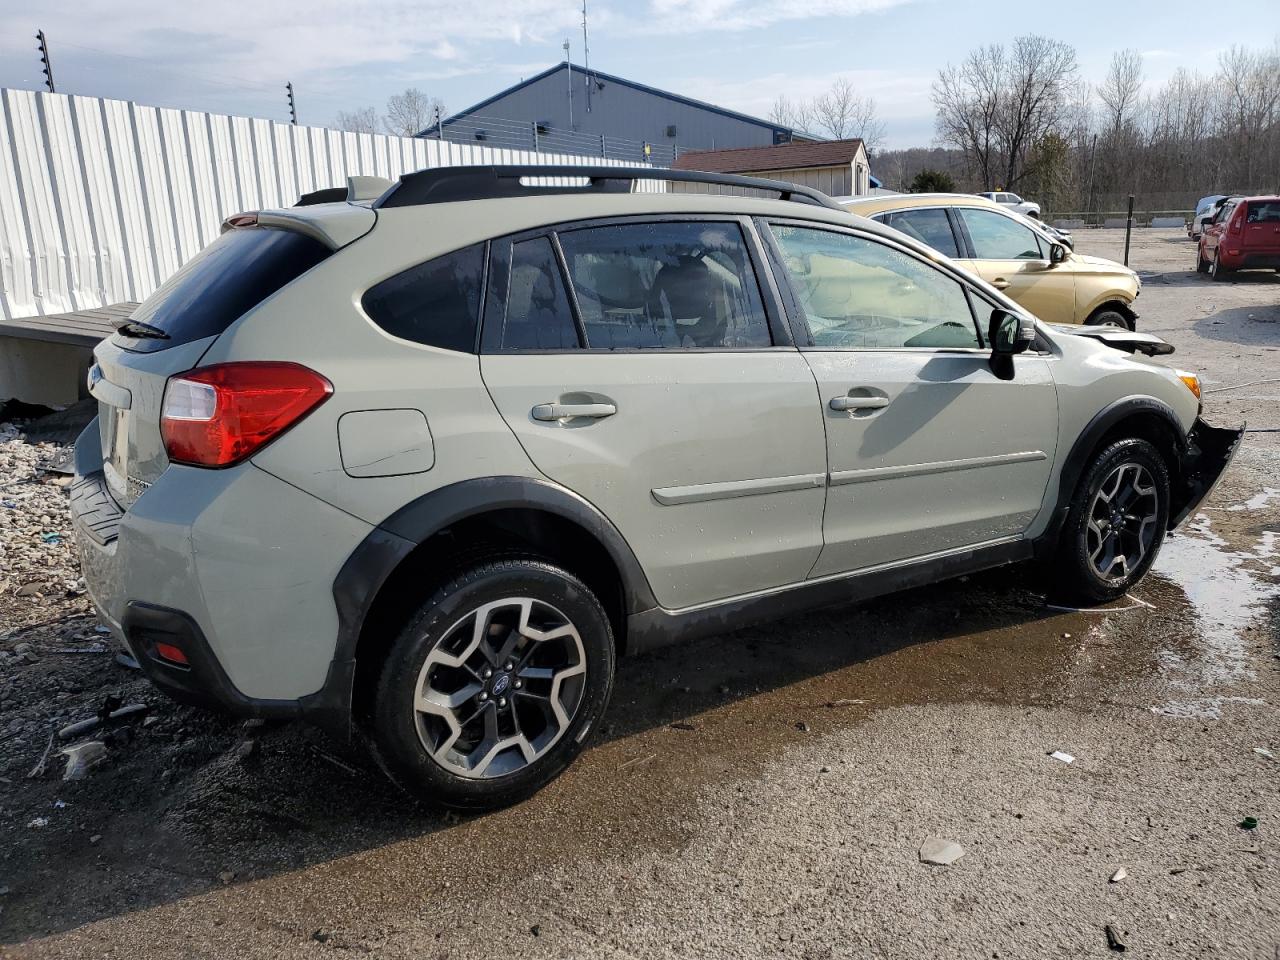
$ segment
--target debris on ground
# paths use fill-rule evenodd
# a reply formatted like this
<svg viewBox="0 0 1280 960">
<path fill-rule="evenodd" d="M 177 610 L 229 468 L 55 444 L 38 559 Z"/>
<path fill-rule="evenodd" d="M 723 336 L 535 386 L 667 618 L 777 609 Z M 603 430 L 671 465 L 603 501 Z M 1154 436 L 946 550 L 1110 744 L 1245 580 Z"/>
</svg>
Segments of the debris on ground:
<svg viewBox="0 0 1280 960">
<path fill-rule="evenodd" d="M 1258 824 L 1257 818 L 1250 816 L 1246 816 L 1239 822 L 1239 828 L 1247 830 L 1253 830 L 1257 828 Z"/>
<path fill-rule="evenodd" d="M 650 754 L 650 755 L 629 760 L 619 765 L 617 769 L 620 771 L 631 767 L 647 763 L 657 758 L 657 754 Z"/>
<path fill-rule="evenodd" d="M 801 732 L 806 733 L 810 732 L 810 728 L 806 721 L 797 721 L 794 725 L 795 729 Z"/>
<path fill-rule="evenodd" d="M 1109 924 L 1104 927 L 1104 931 L 1109 949 L 1116 952 L 1125 952 L 1127 948 L 1126 944 L 1122 941 L 1113 926 Z"/>
<path fill-rule="evenodd" d="M 62 749 L 59 753 L 67 758 L 67 765 L 63 777 L 64 782 L 84 779 L 91 768 L 102 761 L 109 754 L 105 742 L 98 740 L 93 740 Z"/>
<path fill-rule="evenodd" d="M 841 698 L 825 702 L 825 707 L 829 709 L 865 704 L 867 701 L 863 699 Z"/>
<path fill-rule="evenodd" d="M 1109 883 L 1117 883 L 1122 881 L 1128 877 L 1127 871 L 1124 867 L 1120 867 L 1113 873 L 1109 879 Z"/>
<path fill-rule="evenodd" d="M 144 716 L 150 708 L 144 703 L 133 703 L 118 707 L 119 699 L 108 697 L 96 716 L 84 719 L 65 726 L 57 732 L 60 739 L 69 739 L 95 729 L 102 724 Z"/>
<path fill-rule="evenodd" d="M 1275 760 L 1276 758 L 1273 752 L 1263 747 L 1255 747 L 1252 752 L 1269 760 Z"/>
<path fill-rule="evenodd" d="M 56 736 L 56 732 L 50 734 L 47 744 L 38 762 L 28 774 L 28 779 L 37 779 L 44 776 L 47 769 L 47 763 Z"/>
<path fill-rule="evenodd" d="M 697 729 L 695 724 L 685 721 L 676 721 L 669 725 L 672 729 L 684 731 L 693 731 Z"/>
<path fill-rule="evenodd" d="M 27 824 L 28 828 L 35 829 L 43 828 L 49 824 L 49 818 L 45 817 L 36 817 Z"/>
<path fill-rule="evenodd" d="M 965 851 L 961 845 L 955 841 L 934 837 L 927 837 L 919 850 L 919 862 L 935 865 L 949 866 L 965 855 Z"/>
<path fill-rule="evenodd" d="M 1074 762 L 1076 758 L 1072 755 L 1063 751 L 1056 750 L 1047 754 L 1051 757 L 1069 765 Z"/>
</svg>

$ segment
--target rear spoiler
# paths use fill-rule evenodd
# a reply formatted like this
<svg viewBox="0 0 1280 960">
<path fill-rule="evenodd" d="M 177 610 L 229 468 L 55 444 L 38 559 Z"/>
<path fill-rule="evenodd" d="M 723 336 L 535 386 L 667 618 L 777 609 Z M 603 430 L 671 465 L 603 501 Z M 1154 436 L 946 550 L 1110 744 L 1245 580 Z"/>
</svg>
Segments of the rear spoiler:
<svg viewBox="0 0 1280 960">
<path fill-rule="evenodd" d="M 1103 343 L 1113 348 L 1130 354 L 1139 353 L 1149 356 L 1162 356 L 1174 353 L 1176 347 L 1153 334 L 1134 331 L 1130 331 L 1108 326 L 1092 326 L 1053 324 L 1049 326 L 1056 332 L 1090 338 Z"/>
</svg>

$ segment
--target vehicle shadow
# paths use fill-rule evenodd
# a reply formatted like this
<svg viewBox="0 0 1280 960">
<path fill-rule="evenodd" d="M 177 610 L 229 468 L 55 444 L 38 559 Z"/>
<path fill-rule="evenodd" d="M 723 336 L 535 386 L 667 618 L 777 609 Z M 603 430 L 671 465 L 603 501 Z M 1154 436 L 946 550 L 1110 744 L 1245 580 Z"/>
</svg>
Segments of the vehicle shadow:
<svg viewBox="0 0 1280 960">
<path fill-rule="evenodd" d="M 256 725 L 230 721 L 151 697 L 157 721 L 114 750 L 112 761 L 78 784 L 41 779 L 4 787 L 9 824 L 0 880 L 11 888 L 0 916 L 0 943 L 19 942 L 251 880 L 258 880 L 483 821 L 432 812 L 400 792 L 355 751 L 338 751 L 321 733 L 299 724 Z M 867 712 L 840 708 L 871 701 L 876 709 L 899 704 L 976 699 L 1002 703 L 1060 702 L 1066 661 L 1060 612 L 1045 606 L 1026 569 L 1004 568 L 852 607 L 836 608 L 623 660 L 605 723 L 573 775 L 528 803 L 555 830 L 572 833 L 600 807 L 627 795 L 610 753 L 673 723 L 676 731 L 693 731 L 707 714 L 728 708 L 752 737 L 737 730 L 724 743 L 679 732 L 690 768 L 733 770 L 774 756 L 816 710 L 829 723 L 859 723 Z M 19 830 L 33 802 L 57 811 L 43 830 Z M 1154 653 L 1143 646 L 1119 659 L 1124 669 L 1147 670 Z M 655 799 L 637 794 L 637 815 L 644 818 Z M 504 814 L 490 815 L 501 832 Z"/>
<path fill-rule="evenodd" d="M 1234 344 L 1268 346 L 1280 344 L 1280 302 L 1273 305 L 1254 305 L 1224 309 L 1208 315 L 1196 322 L 1193 327 L 1195 333 L 1205 338 Z"/>
</svg>

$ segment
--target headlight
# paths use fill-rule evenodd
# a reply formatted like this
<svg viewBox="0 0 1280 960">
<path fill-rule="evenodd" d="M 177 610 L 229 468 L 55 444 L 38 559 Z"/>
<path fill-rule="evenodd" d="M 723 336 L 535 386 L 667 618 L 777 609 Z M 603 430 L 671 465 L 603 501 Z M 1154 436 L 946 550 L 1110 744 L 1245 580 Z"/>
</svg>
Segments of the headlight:
<svg viewBox="0 0 1280 960">
<path fill-rule="evenodd" d="M 1193 373 L 1181 370 L 1174 370 L 1175 374 L 1187 388 L 1198 400 L 1201 399 L 1201 386 L 1200 381 L 1197 375 Z"/>
</svg>

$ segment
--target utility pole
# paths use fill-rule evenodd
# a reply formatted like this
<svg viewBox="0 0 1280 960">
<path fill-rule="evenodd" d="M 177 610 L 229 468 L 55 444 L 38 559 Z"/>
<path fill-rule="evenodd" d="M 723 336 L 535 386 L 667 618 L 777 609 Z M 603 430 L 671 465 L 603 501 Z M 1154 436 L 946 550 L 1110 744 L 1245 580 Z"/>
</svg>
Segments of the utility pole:
<svg viewBox="0 0 1280 960">
<path fill-rule="evenodd" d="M 297 125 L 297 119 L 295 99 L 293 86 L 291 82 L 286 82 L 286 87 L 288 103 L 291 120 L 291 124 Z"/>
<path fill-rule="evenodd" d="M 43 30 L 37 30 L 36 37 L 42 65 L 42 70 L 45 75 L 45 83 L 50 93 L 56 92 L 53 74 L 47 46 L 46 38 Z"/>
<path fill-rule="evenodd" d="M 570 58 L 570 41 L 566 38 L 563 43 L 563 48 L 565 52 L 566 64 L 568 76 L 568 108 L 569 128 L 571 132 L 574 129 L 573 118 L 573 91 L 572 64 Z"/>
<path fill-rule="evenodd" d="M 586 112 L 591 113 L 592 83 L 589 66 L 589 50 L 587 8 L 587 0 L 583 0 L 582 7 L 582 21 L 584 44 L 584 85 L 586 93 Z"/>
</svg>

